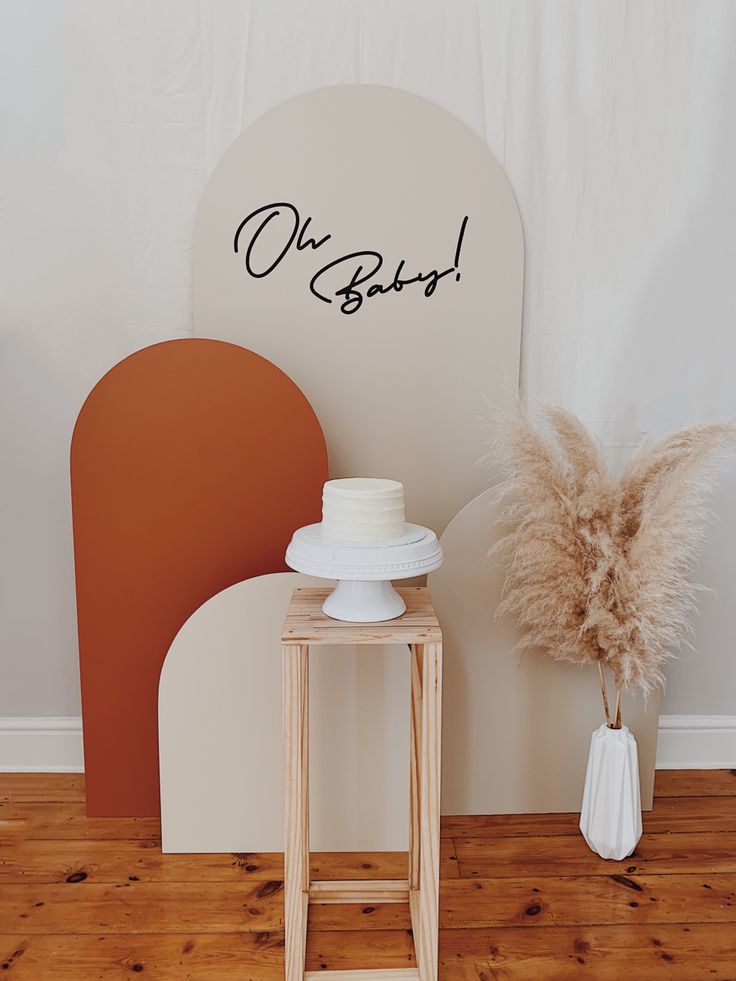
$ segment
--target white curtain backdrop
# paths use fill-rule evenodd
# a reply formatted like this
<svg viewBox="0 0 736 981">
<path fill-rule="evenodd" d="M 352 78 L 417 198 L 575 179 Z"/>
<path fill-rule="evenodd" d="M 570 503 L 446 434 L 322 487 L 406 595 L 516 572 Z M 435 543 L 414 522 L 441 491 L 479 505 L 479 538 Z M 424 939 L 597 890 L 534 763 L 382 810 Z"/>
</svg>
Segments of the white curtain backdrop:
<svg viewBox="0 0 736 981">
<path fill-rule="evenodd" d="M 0 522 L 0 715 L 77 715 L 79 706 L 68 471 L 69 441 L 76 414 L 95 381 L 120 358 L 150 343 L 190 333 L 191 236 L 195 209 L 210 172 L 233 138 L 257 116 L 288 97 L 317 87 L 346 82 L 381 83 L 416 92 L 454 113 L 485 139 L 506 170 L 519 202 L 527 245 L 522 380 L 525 393 L 564 404 L 595 429 L 615 458 L 676 426 L 736 414 L 736 249 L 734 236 L 736 152 L 736 6 L 728 0 L 629 0 L 252 0 L 5 0 L 0 6 L 0 368 L 2 491 Z M 732 609 L 736 608 L 736 471 L 731 467 L 716 506 L 715 529 L 699 574 L 716 592 L 704 597 L 692 653 L 672 665 L 663 711 L 671 713 L 735 714 L 736 660 Z"/>
</svg>

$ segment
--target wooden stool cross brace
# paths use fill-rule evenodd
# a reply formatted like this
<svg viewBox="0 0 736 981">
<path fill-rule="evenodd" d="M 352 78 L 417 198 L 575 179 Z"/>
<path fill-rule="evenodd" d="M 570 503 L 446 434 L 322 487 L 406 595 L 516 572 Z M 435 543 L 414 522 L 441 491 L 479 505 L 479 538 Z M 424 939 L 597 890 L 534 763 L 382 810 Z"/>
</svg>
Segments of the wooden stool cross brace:
<svg viewBox="0 0 736 981">
<path fill-rule="evenodd" d="M 321 609 L 329 589 L 296 588 L 287 614 L 282 637 L 283 665 L 285 864 L 285 981 L 301 981 L 305 979 L 391 981 L 437 981 L 438 949 L 441 694 L 442 676 L 442 634 L 426 587 L 399 588 L 407 608 L 405 614 L 393 621 L 364 624 L 345 623 L 328 618 Z M 309 860 L 308 697 L 309 648 L 331 644 L 408 644 L 411 654 L 410 799 L 408 877 L 404 880 L 310 881 Z M 418 968 L 304 973 L 309 903 L 370 903 L 409 903 Z"/>
</svg>

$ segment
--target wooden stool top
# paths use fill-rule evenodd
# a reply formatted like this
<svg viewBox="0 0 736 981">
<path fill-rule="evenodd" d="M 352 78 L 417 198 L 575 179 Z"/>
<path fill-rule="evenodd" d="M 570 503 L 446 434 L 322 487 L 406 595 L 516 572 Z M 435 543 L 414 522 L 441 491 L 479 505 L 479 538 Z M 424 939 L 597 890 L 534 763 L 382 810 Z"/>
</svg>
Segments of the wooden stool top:
<svg viewBox="0 0 736 981">
<path fill-rule="evenodd" d="M 441 642 L 441 631 L 427 587 L 406 587 L 396 588 L 406 604 L 406 612 L 399 618 L 377 623 L 348 623 L 330 618 L 322 612 L 322 605 L 332 589 L 326 588 L 301 587 L 294 590 L 283 628 L 282 643 L 315 645 L 338 644 L 419 644 Z"/>
</svg>

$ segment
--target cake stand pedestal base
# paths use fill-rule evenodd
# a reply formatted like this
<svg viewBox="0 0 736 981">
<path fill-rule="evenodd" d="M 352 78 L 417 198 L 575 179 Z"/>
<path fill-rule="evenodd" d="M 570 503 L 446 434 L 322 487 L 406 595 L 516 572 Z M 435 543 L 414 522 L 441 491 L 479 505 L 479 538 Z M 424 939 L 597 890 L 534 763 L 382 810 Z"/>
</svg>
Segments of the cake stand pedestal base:
<svg viewBox="0 0 736 981">
<path fill-rule="evenodd" d="M 403 615 L 406 609 L 404 601 L 394 588 L 390 581 L 375 581 L 341 580 L 327 598 L 322 607 L 323 613 L 334 619 L 349 622 L 366 623 L 392 620 Z"/>
</svg>

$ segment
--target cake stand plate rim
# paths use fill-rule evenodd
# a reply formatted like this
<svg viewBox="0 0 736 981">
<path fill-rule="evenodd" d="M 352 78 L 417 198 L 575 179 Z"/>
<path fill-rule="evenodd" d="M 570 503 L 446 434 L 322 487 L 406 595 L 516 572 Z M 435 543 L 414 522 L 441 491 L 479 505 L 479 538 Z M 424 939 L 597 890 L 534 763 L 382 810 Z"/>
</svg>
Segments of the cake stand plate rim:
<svg viewBox="0 0 736 981">
<path fill-rule="evenodd" d="M 412 526 L 425 532 L 419 540 L 400 545 L 382 545 L 373 547 L 327 544 L 302 533 L 315 526 L 307 526 L 296 531 L 286 551 L 286 564 L 295 571 L 333 580 L 371 581 L 409 578 L 433 571 L 441 565 L 443 560 L 442 548 L 434 532 L 421 526 Z"/>
</svg>

